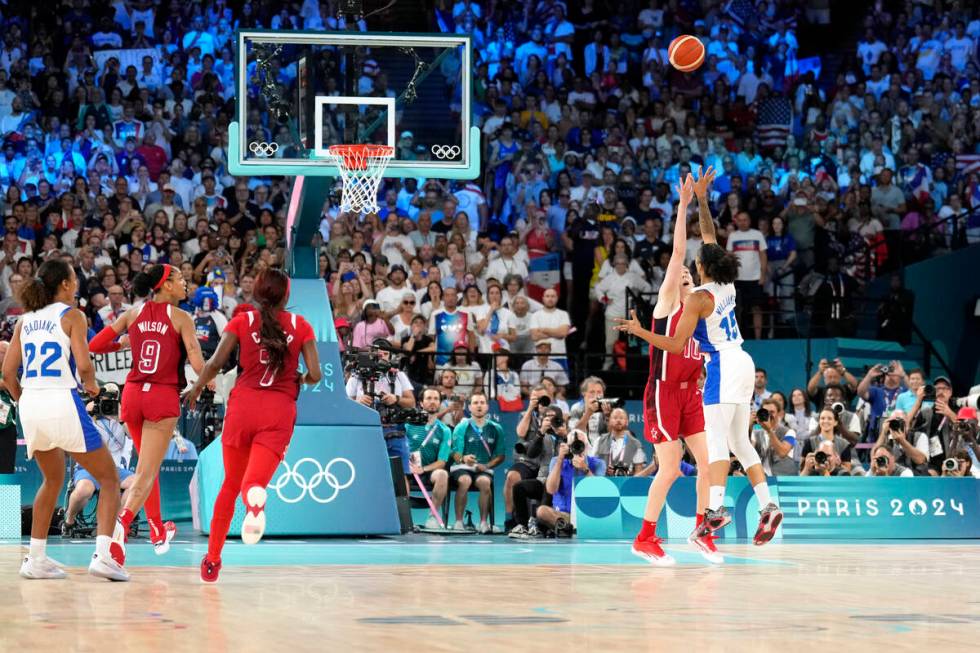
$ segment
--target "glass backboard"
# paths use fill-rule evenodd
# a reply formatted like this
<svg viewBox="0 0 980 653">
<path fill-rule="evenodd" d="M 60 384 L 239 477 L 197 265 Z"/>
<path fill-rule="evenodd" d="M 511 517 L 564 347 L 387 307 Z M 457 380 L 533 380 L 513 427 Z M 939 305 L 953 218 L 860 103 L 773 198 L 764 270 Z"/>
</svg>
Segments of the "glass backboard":
<svg viewBox="0 0 980 653">
<path fill-rule="evenodd" d="M 237 35 L 237 116 L 229 132 L 233 174 L 330 175 L 336 172 L 326 155 L 329 145 L 362 143 L 385 144 L 396 149 L 385 176 L 415 176 L 474 179 L 479 174 L 479 130 L 471 126 L 470 104 L 471 82 L 471 48 L 468 36 L 431 34 L 241 31 Z"/>
</svg>

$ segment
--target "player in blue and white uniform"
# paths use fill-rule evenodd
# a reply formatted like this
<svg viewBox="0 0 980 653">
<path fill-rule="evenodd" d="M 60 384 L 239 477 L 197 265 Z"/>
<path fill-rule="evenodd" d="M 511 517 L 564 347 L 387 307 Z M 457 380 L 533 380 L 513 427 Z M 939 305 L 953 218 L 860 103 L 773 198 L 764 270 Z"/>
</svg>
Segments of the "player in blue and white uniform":
<svg viewBox="0 0 980 653">
<path fill-rule="evenodd" d="M 756 366 L 742 347 L 742 339 L 735 316 L 736 293 L 734 284 L 738 271 L 738 260 L 718 244 L 708 202 L 708 192 L 715 173 L 710 167 L 693 186 L 698 200 L 701 232 L 704 243 L 695 262 L 702 284 L 694 289 L 684 304 L 682 315 L 673 336 L 653 334 L 648 340 L 652 345 L 669 352 L 681 354 L 689 337 L 696 339 L 704 357 L 705 375 L 703 398 L 711 481 L 708 510 L 699 531 L 701 535 L 715 531 L 730 523 L 731 519 L 723 505 L 730 464 L 729 450 L 736 455 L 752 484 L 760 506 L 760 522 L 753 541 L 759 546 L 771 540 L 784 516 L 772 499 L 760 458 L 750 441 L 751 404 Z M 633 327 L 634 317 L 622 322 L 627 331 Z"/>
<path fill-rule="evenodd" d="M 2 368 L 4 386 L 17 403 L 29 458 L 34 457 L 44 479 L 35 497 L 29 553 L 21 565 L 20 576 L 30 579 L 57 579 L 66 577 L 64 570 L 46 556 L 46 541 L 54 510 L 63 485 L 66 467 L 64 456 L 67 452 L 98 481 L 102 489 L 99 500 L 96 551 L 89 566 L 89 574 L 111 580 L 130 580 L 127 571 L 112 559 L 109 549 L 120 500 L 119 480 L 115 465 L 78 393 L 79 377 L 85 390 L 94 397 L 99 391 L 87 344 L 87 322 L 84 313 L 73 307 L 79 282 L 72 267 L 59 259 L 52 259 L 41 265 L 37 277 L 24 283 L 19 298 L 26 311 L 17 323 Z"/>
</svg>

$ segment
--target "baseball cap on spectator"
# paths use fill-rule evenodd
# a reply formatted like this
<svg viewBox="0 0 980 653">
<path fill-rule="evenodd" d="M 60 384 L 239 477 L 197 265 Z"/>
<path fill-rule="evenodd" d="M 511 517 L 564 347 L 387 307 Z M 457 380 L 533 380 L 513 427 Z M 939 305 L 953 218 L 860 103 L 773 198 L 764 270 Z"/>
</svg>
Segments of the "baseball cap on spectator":
<svg viewBox="0 0 980 653">
<path fill-rule="evenodd" d="M 942 375 L 939 376 L 935 377 L 933 381 L 933 385 L 943 382 L 951 388 L 954 386 L 948 376 Z"/>
<path fill-rule="evenodd" d="M 622 219 L 621 224 L 624 225 L 628 222 L 632 223 L 635 227 L 637 224 L 635 219 L 631 216 L 626 216 Z"/>
<path fill-rule="evenodd" d="M 162 191 L 167 192 L 176 192 L 175 189 L 172 184 L 168 183 L 164 184 Z"/>
<path fill-rule="evenodd" d="M 535 345 L 536 348 L 546 347 L 551 350 L 551 343 L 549 340 L 545 339 L 546 340 L 539 340 Z"/>
<path fill-rule="evenodd" d="M 367 309 L 367 308 L 372 306 L 380 310 L 380 306 L 379 302 L 373 299 L 367 299 L 363 304 L 363 309 Z"/>
<path fill-rule="evenodd" d="M 977 420 L 977 411 L 975 408 L 964 406 L 958 411 L 957 416 L 957 420 Z"/>
<path fill-rule="evenodd" d="M 388 274 L 389 280 L 393 274 L 397 271 L 402 273 L 404 277 L 408 277 L 406 270 L 401 264 L 395 264 L 390 267 Z"/>
<path fill-rule="evenodd" d="M 410 131 L 406 130 L 400 133 L 400 139 L 413 139 L 414 137 L 413 133 Z"/>
<path fill-rule="evenodd" d="M 350 322 L 345 318 L 341 317 L 339 318 L 335 318 L 334 322 L 335 330 L 339 330 L 343 328 L 351 329 Z"/>
</svg>

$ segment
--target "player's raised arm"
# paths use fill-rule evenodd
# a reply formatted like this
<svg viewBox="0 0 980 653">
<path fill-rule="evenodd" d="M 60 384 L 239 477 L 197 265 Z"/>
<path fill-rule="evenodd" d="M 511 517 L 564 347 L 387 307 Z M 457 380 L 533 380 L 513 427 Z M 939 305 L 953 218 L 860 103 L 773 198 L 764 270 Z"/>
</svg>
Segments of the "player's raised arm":
<svg viewBox="0 0 980 653">
<path fill-rule="evenodd" d="M 699 211 L 699 222 L 702 239 L 705 244 L 712 244 L 717 243 L 717 239 L 715 225 L 711 213 L 708 198 L 710 187 L 715 177 L 715 171 L 710 165 L 707 170 L 702 173 L 702 169 L 699 165 L 698 172 L 698 178 L 694 183 L 693 189 L 698 201 Z"/>
<path fill-rule="evenodd" d="M 686 254 L 686 217 L 689 205 L 693 197 L 693 187 L 694 181 L 692 175 L 688 175 L 675 187 L 679 197 L 677 208 L 677 215 L 674 222 L 672 253 L 658 296 L 658 305 L 663 301 L 668 307 L 679 298 L 680 280 Z"/>
</svg>

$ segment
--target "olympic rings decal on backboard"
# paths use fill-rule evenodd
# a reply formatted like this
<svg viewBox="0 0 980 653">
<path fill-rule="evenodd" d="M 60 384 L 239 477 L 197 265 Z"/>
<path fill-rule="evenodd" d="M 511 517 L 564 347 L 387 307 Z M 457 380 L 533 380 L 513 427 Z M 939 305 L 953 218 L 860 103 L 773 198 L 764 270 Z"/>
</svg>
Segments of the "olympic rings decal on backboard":
<svg viewBox="0 0 980 653">
<path fill-rule="evenodd" d="M 430 148 L 433 155 L 437 158 L 442 160 L 445 159 L 454 159 L 459 156 L 461 152 L 461 148 L 456 145 L 449 146 L 445 145 L 434 145 Z"/>
<path fill-rule="evenodd" d="M 278 143 L 273 142 L 269 143 L 260 141 L 256 141 L 249 144 L 249 151 L 250 151 L 257 156 L 263 158 L 267 158 L 273 155 L 278 151 L 279 147 Z"/>
<path fill-rule="evenodd" d="M 317 460 L 307 457 L 299 460 L 291 467 L 284 459 L 280 464 L 286 469 L 282 474 L 269 484 L 268 489 L 273 490 L 284 503 L 294 504 L 300 502 L 308 495 L 316 502 L 322 504 L 330 503 L 337 497 L 340 491 L 348 488 L 353 484 L 356 477 L 356 471 L 354 465 L 346 458 L 335 458 L 322 467 Z M 338 478 L 331 470 L 335 464 L 345 465 L 349 470 L 349 477 L 345 482 L 341 483 Z M 300 468 L 305 462 L 315 466 L 315 471 L 309 479 L 300 473 Z M 317 494 L 317 488 L 325 483 L 333 492 L 324 498 Z M 299 492 L 298 496 L 293 496 L 296 491 L 282 491 L 289 486 L 295 486 Z"/>
</svg>

